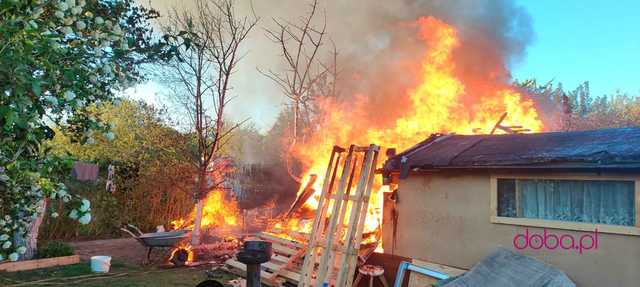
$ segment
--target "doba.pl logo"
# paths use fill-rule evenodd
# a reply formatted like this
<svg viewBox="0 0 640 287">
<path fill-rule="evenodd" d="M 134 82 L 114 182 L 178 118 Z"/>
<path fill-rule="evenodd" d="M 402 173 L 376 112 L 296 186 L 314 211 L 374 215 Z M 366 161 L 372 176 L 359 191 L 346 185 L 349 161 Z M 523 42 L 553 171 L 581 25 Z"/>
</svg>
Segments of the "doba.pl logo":
<svg viewBox="0 0 640 287">
<path fill-rule="evenodd" d="M 527 228 L 523 234 L 516 234 L 513 240 L 513 244 L 514 248 L 521 250 L 529 248 L 536 250 L 544 248 L 550 250 L 555 250 L 559 248 L 566 250 L 575 250 L 582 254 L 584 250 L 598 249 L 598 232 L 597 228 L 592 232 L 581 235 L 577 240 L 572 234 L 563 234 L 559 235 L 551 233 L 544 227 L 542 234 L 530 233 Z"/>
</svg>

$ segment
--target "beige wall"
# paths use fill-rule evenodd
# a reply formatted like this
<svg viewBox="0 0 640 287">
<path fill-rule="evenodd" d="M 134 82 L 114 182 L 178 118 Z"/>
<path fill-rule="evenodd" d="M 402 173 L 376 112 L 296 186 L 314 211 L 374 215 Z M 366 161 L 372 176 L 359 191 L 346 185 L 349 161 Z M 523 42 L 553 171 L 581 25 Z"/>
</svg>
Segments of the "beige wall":
<svg viewBox="0 0 640 287">
<path fill-rule="evenodd" d="M 395 254 L 463 268 L 468 268 L 499 246 L 515 250 L 512 243 L 514 236 L 528 228 L 530 232 L 543 233 L 541 228 L 490 223 L 490 175 L 468 175 L 460 176 L 440 174 L 433 175 L 413 175 L 399 182 L 399 189 L 397 237 L 394 250 Z M 579 286 L 640 286 L 640 237 L 636 236 L 611 234 L 600 234 L 598 250 L 585 250 L 581 255 L 573 250 L 535 250 L 527 249 L 520 252 L 546 262 L 564 271 Z M 571 234 L 576 238 L 585 233 L 565 230 L 547 229 L 551 232 L 558 234 Z M 391 228 L 384 228 L 385 238 L 390 238 Z M 389 247 L 384 250 L 390 253 Z"/>
</svg>

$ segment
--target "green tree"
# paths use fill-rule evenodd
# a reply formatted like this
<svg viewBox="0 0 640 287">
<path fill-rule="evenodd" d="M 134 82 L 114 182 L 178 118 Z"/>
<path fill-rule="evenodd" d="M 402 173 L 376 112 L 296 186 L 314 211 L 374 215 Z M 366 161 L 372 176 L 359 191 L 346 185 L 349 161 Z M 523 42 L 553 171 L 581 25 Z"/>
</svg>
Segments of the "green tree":
<svg viewBox="0 0 640 287">
<path fill-rule="evenodd" d="M 77 218 L 84 223 L 91 221 L 89 202 L 68 193 L 63 181 L 71 162 L 49 154 L 42 143 L 54 137 L 54 127 L 71 135 L 82 143 L 92 138 L 94 132 L 108 133 L 108 125 L 91 116 L 87 111 L 87 106 L 108 103 L 113 99 L 115 91 L 141 78 L 139 64 L 171 57 L 177 49 L 166 44 L 175 37 L 164 36 L 160 41 L 153 41 L 152 29 L 146 22 L 158 16 L 156 12 L 136 6 L 133 0 L 112 1 L 88 0 L 49 1 L 41 0 L 5 0 L 0 2 L 0 213 L 0 261 L 8 258 L 14 262 L 23 254 L 28 258 L 33 256 L 40 222 L 49 199 L 63 201 L 75 207 Z"/>
<path fill-rule="evenodd" d="M 565 90 L 560 82 L 555 85 L 551 82 L 544 84 L 539 84 L 535 79 L 515 83 L 536 99 L 540 108 L 548 108 L 548 106 L 553 106 L 552 112 L 560 116 L 558 117 L 550 117 L 562 121 L 559 125 L 555 123 L 546 123 L 551 130 L 556 126 L 563 130 L 581 130 L 638 126 L 640 125 L 640 101 L 637 97 L 618 91 L 611 95 L 603 95 L 595 96 L 590 93 L 589 82 L 585 81 L 572 90 Z"/>
<path fill-rule="evenodd" d="M 62 156 L 67 155 L 80 160 L 98 163 L 104 171 L 109 164 L 115 166 L 116 192 L 111 194 L 105 192 L 103 179 L 96 184 L 81 184 L 71 180 L 67 182 L 69 189 L 90 199 L 95 222 L 80 229 L 80 236 L 97 237 L 108 237 L 120 234 L 118 228 L 124 223 L 132 223 L 144 229 L 149 229 L 187 215 L 193 206 L 192 185 L 196 170 L 189 157 L 191 144 L 191 136 L 177 131 L 171 127 L 174 123 L 171 119 L 166 117 L 168 111 L 144 103 L 124 99 L 115 104 L 106 104 L 99 108 L 90 108 L 91 113 L 104 122 L 109 122 L 112 126 L 113 139 L 109 140 L 106 135 L 95 135 L 91 142 L 83 144 L 73 142 L 71 137 L 58 133 L 49 144 L 53 154 Z M 73 225 L 60 223 L 56 221 L 45 224 L 45 236 L 51 239 L 67 238 L 74 235 Z"/>
</svg>

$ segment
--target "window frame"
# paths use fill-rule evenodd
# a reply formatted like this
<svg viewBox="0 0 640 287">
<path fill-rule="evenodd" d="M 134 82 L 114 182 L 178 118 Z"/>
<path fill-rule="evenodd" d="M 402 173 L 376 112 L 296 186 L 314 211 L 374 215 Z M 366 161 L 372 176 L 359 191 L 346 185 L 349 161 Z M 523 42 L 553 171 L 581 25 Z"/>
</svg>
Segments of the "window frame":
<svg viewBox="0 0 640 287">
<path fill-rule="evenodd" d="M 623 175 L 619 176 L 581 175 L 528 175 L 506 174 L 494 174 L 490 176 L 490 222 L 494 224 L 501 224 L 523 226 L 558 229 L 578 231 L 593 231 L 597 228 L 598 232 L 605 233 L 627 235 L 640 236 L 640 177 L 636 176 L 627 176 Z M 533 179 L 556 180 L 595 180 L 599 181 L 610 180 L 634 181 L 635 218 L 636 226 L 625 226 L 564 221 L 511 217 L 506 217 L 498 216 L 498 202 L 497 179 Z"/>
</svg>

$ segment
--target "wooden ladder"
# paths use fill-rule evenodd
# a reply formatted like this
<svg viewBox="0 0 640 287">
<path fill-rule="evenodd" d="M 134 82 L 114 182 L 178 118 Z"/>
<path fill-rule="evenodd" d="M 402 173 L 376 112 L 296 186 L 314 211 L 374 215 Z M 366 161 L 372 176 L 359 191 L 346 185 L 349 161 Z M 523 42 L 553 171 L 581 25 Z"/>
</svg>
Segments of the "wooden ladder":
<svg viewBox="0 0 640 287">
<path fill-rule="evenodd" d="M 374 183 L 375 172 L 380 146 L 372 145 L 365 147 L 351 145 L 348 150 L 334 145 L 327 169 L 319 202 L 305 256 L 298 287 L 319 287 L 326 283 L 330 286 L 351 287 L 357 263 L 357 257 L 361 242 L 372 187 Z M 334 185 L 339 173 L 338 186 Z"/>
</svg>

